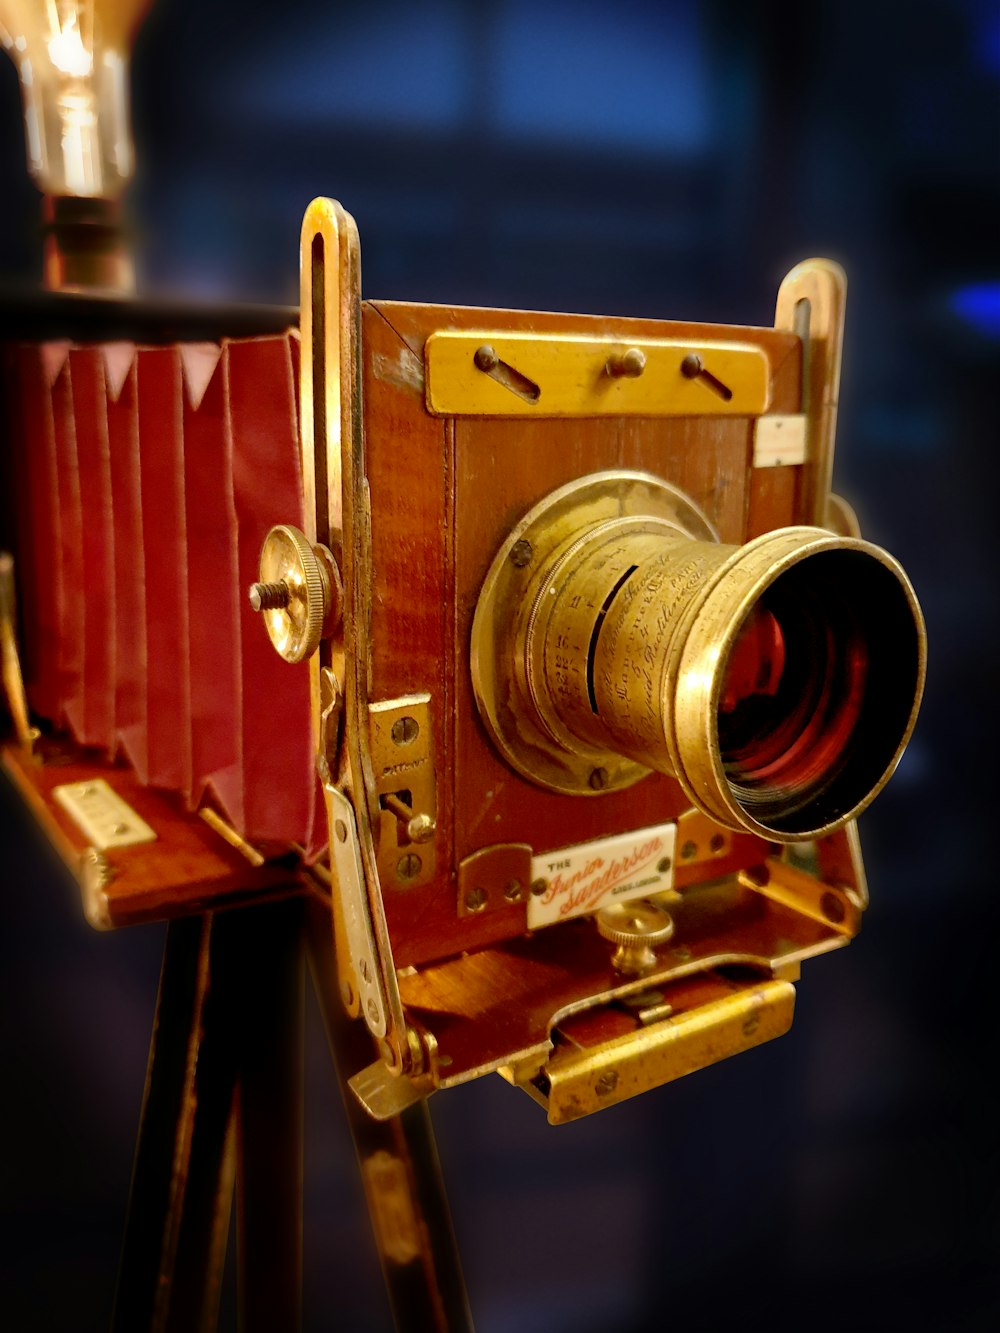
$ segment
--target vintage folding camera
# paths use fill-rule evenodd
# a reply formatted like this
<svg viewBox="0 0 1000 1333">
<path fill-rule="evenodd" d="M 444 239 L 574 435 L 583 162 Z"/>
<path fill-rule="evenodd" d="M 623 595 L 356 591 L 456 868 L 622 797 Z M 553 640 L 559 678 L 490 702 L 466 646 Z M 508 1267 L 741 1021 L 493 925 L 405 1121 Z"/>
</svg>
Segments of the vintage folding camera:
<svg viewBox="0 0 1000 1333">
<path fill-rule="evenodd" d="M 567 1122 L 783 1033 L 790 1026 L 800 962 L 851 940 L 868 900 L 854 819 L 887 781 L 910 735 L 923 686 L 926 636 L 913 590 L 893 557 L 860 539 L 851 509 L 830 492 L 845 295 L 843 272 L 822 259 L 798 265 L 780 287 L 774 329 L 362 300 L 357 229 L 338 204 L 317 199 L 303 221 L 301 326 L 183 327 L 164 318 L 121 337 L 107 316 L 96 338 L 16 340 L 10 351 L 21 626 L 14 620 L 12 565 L 5 566 L 4 672 L 18 735 L 3 761 L 82 876 L 89 919 L 103 927 L 241 902 L 297 885 L 329 890 L 340 1002 L 374 1037 L 373 1061 L 350 1084 L 372 1116 L 387 1118 L 428 1093 L 496 1070 L 543 1105 L 553 1123 Z"/>
</svg>

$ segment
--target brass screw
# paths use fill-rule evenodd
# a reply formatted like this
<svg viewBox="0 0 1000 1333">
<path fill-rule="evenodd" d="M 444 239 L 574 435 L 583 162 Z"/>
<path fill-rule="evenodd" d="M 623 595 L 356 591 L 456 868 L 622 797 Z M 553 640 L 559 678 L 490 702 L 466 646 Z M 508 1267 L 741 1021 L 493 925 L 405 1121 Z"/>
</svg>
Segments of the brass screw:
<svg viewBox="0 0 1000 1333">
<path fill-rule="evenodd" d="M 391 730 L 392 741 L 398 746 L 410 744 L 416 739 L 419 733 L 419 726 L 416 720 L 410 716 L 404 716 L 395 721 Z"/>
<path fill-rule="evenodd" d="M 487 891 L 480 887 L 469 889 L 465 896 L 465 905 L 467 910 L 474 913 L 482 911 L 485 907 L 488 899 Z"/>
<path fill-rule="evenodd" d="M 700 357 L 694 353 L 689 353 L 683 358 L 680 368 L 682 375 L 686 378 L 692 379 L 700 375 L 703 369 L 703 364 Z"/>
<path fill-rule="evenodd" d="M 422 862 L 420 857 L 414 853 L 408 853 L 398 860 L 396 869 L 398 878 L 405 881 L 413 879 L 419 874 L 422 868 Z"/>
<path fill-rule="evenodd" d="M 344 821 L 337 819 L 334 826 L 337 840 L 342 843 L 346 841 L 347 837 L 347 828 Z"/>
<path fill-rule="evenodd" d="M 251 607 L 254 612 L 284 609 L 288 607 L 291 599 L 291 594 L 285 579 L 277 582 L 257 582 L 251 585 L 248 591 L 248 595 Z"/>
<path fill-rule="evenodd" d="M 609 778 L 607 770 L 601 766 L 592 770 L 588 779 L 590 787 L 595 790 L 602 790 L 606 788 L 608 784 Z"/>
<path fill-rule="evenodd" d="M 689 840 L 684 843 L 681 849 L 681 855 L 682 859 L 689 860 L 695 856 L 697 852 L 697 846 L 695 842 Z"/>
<path fill-rule="evenodd" d="M 504 897 L 509 903 L 514 903 L 520 900 L 522 896 L 522 887 L 519 881 L 515 879 L 508 882 L 504 891 Z"/>
<path fill-rule="evenodd" d="M 512 564 L 519 568 L 523 568 L 531 561 L 533 553 L 533 549 L 529 541 L 521 539 L 515 543 L 510 552 L 509 558 Z"/>
<path fill-rule="evenodd" d="M 597 1080 L 594 1086 L 595 1093 L 599 1096 L 603 1097 L 608 1095 L 614 1091 L 620 1078 L 616 1070 L 610 1070 L 601 1075 Z"/>
<path fill-rule="evenodd" d="M 474 362 L 477 368 L 482 371 L 488 373 L 497 367 L 499 359 L 493 347 L 489 345 L 482 345 L 476 351 L 474 355 Z"/>
<path fill-rule="evenodd" d="M 725 846 L 725 837 L 721 834 L 714 834 L 710 840 L 710 849 L 713 853 L 717 853 L 723 850 Z"/>
<path fill-rule="evenodd" d="M 607 373 L 612 377 L 619 377 L 638 378 L 643 372 L 646 365 L 646 356 L 639 348 L 632 347 L 621 353 L 612 354 L 606 364 Z"/>
<path fill-rule="evenodd" d="M 661 874 L 665 874 L 671 869 L 672 862 L 670 857 L 664 857 L 657 863 L 657 871 Z"/>
<path fill-rule="evenodd" d="M 538 897 L 544 895 L 548 887 L 548 881 L 542 877 L 533 881 L 530 887 L 530 891 L 533 896 Z"/>
</svg>

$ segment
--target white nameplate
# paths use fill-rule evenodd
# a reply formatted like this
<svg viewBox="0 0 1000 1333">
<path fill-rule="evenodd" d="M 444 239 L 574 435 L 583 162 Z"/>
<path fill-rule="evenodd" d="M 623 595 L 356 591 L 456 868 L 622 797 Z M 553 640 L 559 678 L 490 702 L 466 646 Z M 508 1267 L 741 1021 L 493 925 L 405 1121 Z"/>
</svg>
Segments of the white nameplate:
<svg viewBox="0 0 1000 1333">
<path fill-rule="evenodd" d="M 669 823 L 534 856 L 531 863 L 532 891 L 528 904 L 528 928 L 533 929 L 596 911 L 609 904 L 666 891 L 672 887 L 676 832 L 676 824 Z"/>
<path fill-rule="evenodd" d="M 53 787 L 52 794 L 57 802 L 64 808 L 88 839 L 91 845 L 98 850 L 138 844 L 156 840 L 156 832 L 102 779 L 96 779 Z"/>
</svg>

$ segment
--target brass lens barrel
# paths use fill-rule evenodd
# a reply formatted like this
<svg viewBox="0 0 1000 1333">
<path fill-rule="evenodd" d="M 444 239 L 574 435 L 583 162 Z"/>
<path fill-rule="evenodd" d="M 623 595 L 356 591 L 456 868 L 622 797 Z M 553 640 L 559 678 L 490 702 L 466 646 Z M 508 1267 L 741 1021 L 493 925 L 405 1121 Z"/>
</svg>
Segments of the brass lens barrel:
<svg viewBox="0 0 1000 1333">
<path fill-rule="evenodd" d="M 522 735 L 537 731 L 539 749 L 581 756 L 594 765 L 609 755 L 676 776 L 693 802 L 718 823 L 787 842 L 821 835 L 845 823 L 869 803 L 889 778 L 912 730 L 923 688 L 926 635 L 919 607 L 904 572 L 887 553 L 864 541 L 806 527 L 778 529 L 739 547 L 686 536 L 673 523 L 654 516 L 619 514 L 588 523 L 583 507 L 578 527 L 564 521 L 547 548 L 542 526 L 532 533 L 538 557 L 526 581 L 502 650 L 510 655 L 507 701 Z M 523 746 L 516 765 L 545 785 L 556 785 L 524 763 Z"/>
</svg>

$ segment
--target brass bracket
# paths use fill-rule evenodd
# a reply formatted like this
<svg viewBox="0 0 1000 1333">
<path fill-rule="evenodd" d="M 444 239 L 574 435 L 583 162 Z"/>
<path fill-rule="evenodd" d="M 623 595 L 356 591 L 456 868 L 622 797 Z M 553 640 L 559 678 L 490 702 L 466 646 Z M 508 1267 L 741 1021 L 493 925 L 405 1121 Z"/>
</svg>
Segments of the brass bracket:
<svg viewBox="0 0 1000 1333">
<path fill-rule="evenodd" d="M 380 883 L 404 890 L 432 882 L 436 868 L 436 788 L 433 758 L 430 695 L 425 693 L 369 704 L 370 744 L 374 780 L 380 808 L 376 858 Z"/>
<path fill-rule="evenodd" d="M 678 869 L 702 865 L 713 860 L 720 860 L 728 856 L 732 848 L 733 831 L 718 824 L 693 806 L 681 814 L 677 820 L 676 851 L 676 865 Z"/>
<path fill-rule="evenodd" d="M 519 906 L 519 917 L 525 918 L 524 906 L 531 890 L 531 869 L 532 847 L 525 843 L 505 843 L 482 847 L 461 860 L 458 867 L 458 897 L 457 910 L 460 917 L 475 915 Z"/>
<path fill-rule="evenodd" d="M 428 337 L 425 346 L 427 410 L 434 415 L 567 417 L 624 416 L 757 416 L 767 410 L 771 394 L 769 362 L 763 349 L 751 343 L 644 338 L 626 343 L 614 338 L 486 330 L 474 331 L 441 330 Z"/>
<path fill-rule="evenodd" d="M 371 597 L 371 542 L 361 394 L 361 310 L 360 245 L 355 220 L 334 200 L 319 198 L 310 203 L 303 220 L 300 249 L 301 332 L 300 411 L 305 508 L 305 536 L 310 545 L 327 547 L 342 574 L 344 592 L 342 636 L 323 641 L 310 660 L 315 742 L 326 792 L 333 862 L 340 890 L 334 905 L 335 924 L 340 914 L 344 935 L 351 939 L 350 899 L 358 906 L 358 920 L 370 933 L 375 965 L 370 982 L 359 973 L 353 978 L 359 990 L 367 983 L 379 1009 L 377 1019 L 361 1004 L 373 1032 L 384 1023 L 385 1056 L 398 1071 L 410 1069 L 412 1057 L 399 995 L 382 899 L 376 845 L 382 819 L 372 765 L 368 700 Z M 341 992 L 350 1013 L 358 1001 L 349 976 L 341 975 Z M 346 966 L 344 940 L 338 938 L 338 964 Z M 349 832 L 346 841 L 337 839 L 337 817 Z M 341 731 L 339 755 L 326 752 Z"/>
<path fill-rule="evenodd" d="M 775 328 L 797 334 L 802 341 L 802 411 L 807 417 L 807 441 L 803 506 L 799 521 L 822 527 L 827 526 L 828 498 L 830 494 L 837 418 L 847 283 L 843 269 L 832 260 L 812 259 L 801 262 L 786 275 L 779 290 L 776 307 Z"/>
<path fill-rule="evenodd" d="M 393 1118 L 431 1094 L 436 1089 L 429 1074 L 413 1077 L 392 1072 L 383 1061 L 376 1061 L 350 1078 L 348 1082 L 352 1092 L 366 1112 L 376 1121 L 385 1121 Z"/>
<path fill-rule="evenodd" d="M 383 1038 L 387 1031 L 387 998 L 378 960 L 369 912 L 353 807 L 343 792 L 333 785 L 325 784 L 339 907 L 350 962 L 359 994 L 360 1010 L 373 1036 Z M 354 1006 L 355 996 L 344 996 L 348 1009 Z"/>
<path fill-rule="evenodd" d="M 738 873 L 740 884 L 813 920 L 849 939 L 855 935 L 860 927 L 862 907 L 855 895 L 837 885 L 827 883 L 777 857 L 768 857 L 763 867 Z"/>
</svg>

